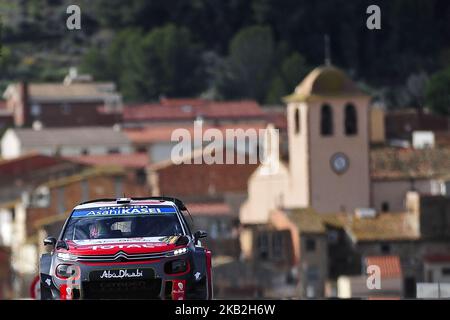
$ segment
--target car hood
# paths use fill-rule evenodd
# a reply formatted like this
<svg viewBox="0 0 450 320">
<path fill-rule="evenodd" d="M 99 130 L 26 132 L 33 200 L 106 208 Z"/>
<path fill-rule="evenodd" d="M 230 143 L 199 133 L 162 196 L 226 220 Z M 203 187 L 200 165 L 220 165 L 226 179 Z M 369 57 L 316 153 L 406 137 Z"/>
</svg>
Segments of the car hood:
<svg viewBox="0 0 450 320">
<path fill-rule="evenodd" d="M 171 236 L 169 237 L 134 238 L 109 239 L 87 240 L 74 240 L 66 241 L 69 247 L 69 250 L 61 249 L 57 252 L 68 252 L 75 255 L 113 255 L 121 251 L 128 254 L 147 253 L 154 253 L 165 252 L 173 250 L 178 246 L 174 245 L 180 236 Z"/>
</svg>

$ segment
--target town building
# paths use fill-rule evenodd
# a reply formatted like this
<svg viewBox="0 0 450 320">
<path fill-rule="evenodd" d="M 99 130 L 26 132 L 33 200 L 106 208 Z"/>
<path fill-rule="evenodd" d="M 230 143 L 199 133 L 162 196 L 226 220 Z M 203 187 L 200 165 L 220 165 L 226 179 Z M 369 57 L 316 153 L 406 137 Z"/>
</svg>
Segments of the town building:
<svg viewBox="0 0 450 320">
<path fill-rule="evenodd" d="M 245 123 L 245 124 L 256 123 L 266 123 L 266 115 L 257 102 L 249 100 L 235 101 L 215 101 L 203 99 L 189 99 L 163 98 L 157 103 L 137 104 L 125 106 L 123 110 L 123 123 L 125 127 L 143 127 L 156 124 L 172 124 L 176 125 L 185 124 L 192 124 L 193 121 L 201 119 L 207 124 L 211 125 Z"/>
<path fill-rule="evenodd" d="M 11 284 L 11 265 L 10 256 L 11 258 L 10 248 L 0 245 L 0 300 L 11 299 L 13 295 Z"/>
<path fill-rule="evenodd" d="M 82 164 L 89 166 L 102 167 L 106 167 L 117 166 L 123 168 L 130 179 L 134 179 L 136 183 L 142 190 L 148 194 L 150 194 L 150 187 L 147 178 L 147 168 L 150 164 L 148 155 L 144 153 L 133 153 L 129 154 L 111 153 L 113 154 L 89 155 L 82 155 L 67 158 L 69 161 Z M 128 194 L 129 196 L 133 196 L 132 194 Z"/>
<path fill-rule="evenodd" d="M 427 254 L 443 255 L 450 249 L 447 235 L 437 230 L 429 231 L 431 224 L 447 225 L 446 218 L 450 213 L 444 204 L 448 198 L 447 188 L 450 169 L 450 149 L 443 147 L 399 148 L 389 147 L 384 132 L 383 109 L 372 105 L 370 97 L 363 93 L 344 72 L 333 66 L 315 68 L 296 88 L 294 93 L 286 97 L 289 146 L 289 161 L 280 158 L 279 148 L 268 148 L 272 161 L 260 165 L 250 177 L 248 185 L 248 198 L 241 207 L 239 215 L 242 228 L 240 235 L 242 254 L 247 263 L 257 265 L 266 261 L 265 268 L 281 271 L 296 284 L 294 296 L 316 298 L 328 296 L 339 296 L 337 281 L 342 276 L 355 277 L 340 281 L 344 296 L 351 292 L 352 282 L 367 276 L 364 267 L 370 257 L 397 256 L 400 262 L 401 274 L 396 273 L 389 292 L 366 293 L 364 297 L 386 295 L 392 297 L 414 297 L 416 292 L 416 284 L 424 279 L 424 263 Z M 287 230 L 291 234 L 288 247 L 293 251 L 280 254 L 280 242 Z M 269 252 L 295 259 L 284 258 L 284 270 L 277 259 L 265 258 Z M 291 291 L 293 286 L 281 279 L 276 285 Z M 267 289 L 261 288 L 266 294 L 270 294 Z"/>
<path fill-rule="evenodd" d="M 226 137 L 227 131 L 229 130 L 238 137 L 249 136 L 250 133 L 258 134 L 259 130 L 264 129 L 266 124 L 262 122 L 251 124 L 228 124 L 210 125 L 206 124 L 202 121 L 197 121 L 176 125 L 172 124 L 160 125 L 152 125 L 141 128 L 124 128 L 123 131 L 131 142 L 134 151 L 147 154 L 150 162 L 154 164 L 171 159 L 173 148 L 180 142 L 177 132 L 185 132 L 190 139 L 190 142 L 193 147 L 195 139 L 199 139 L 202 145 L 206 145 L 211 141 L 204 141 L 204 133 L 210 129 L 215 131 L 219 130 L 222 136 Z M 259 145 L 252 144 L 247 147 L 256 151 Z M 230 141 L 231 148 L 236 142 Z"/>
<path fill-rule="evenodd" d="M 399 139 L 408 141 L 412 141 L 412 135 L 414 131 L 421 131 L 444 132 L 450 130 L 450 117 L 434 114 L 426 110 L 420 110 L 408 108 L 400 110 L 387 112 L 385 116 L 386 135 L 387 139 Z"/>
<path fill-rule="evenodd" d="M 132 152 L 132 147 L 130 142 L 126 135 L 116 127 L 72 127 L 70 128 L 42 128 L 38 129 L 26 128 L 11 128 L 6 131 L 2 137 L 0 142 L 1 146 L 1 157 L 5 159 L 11 159 L 32 152 L 39 153 L 44 155 L 75 156 L 88 155 L 127 154 Z"/>
<path fill-rule="evenodd" d="M 239 164 L 234 162 L 230 164 L 220 163 L 209 164 L 204 161 L 204 157 L 215 151 L 218 158 L 225 157 L 228 150 L 234 157 L 238 157 L 240 153 L 237 149 L 225 147 L 221 150 L 203 149 L 196 150 L 180 159 L 181 164 L 174 163 L 171 159 L 150 165 L 148 169 L 148 179 L 153 196 L 171 196 L 182 199 L 186 204 L 193 218 L 192 223 L 192 228 L 206 230 L 210 236 L 205 240 L 208 246 L 215 249 L 214 256 L 220 256 L 224 255 L 239 258 L 240 253 L 238 235 L 239 219 L 239 208 L 246 197 L 247 181 L 258 165 L 257 162 L 251 163 L 249 153 L 243 153 L 245 163 Z M 192 221 L 188 216 L 187 220 Z"/>
<path fill-rule="evenodd" d="M 121 166 L 114 164 L 93 166 L 79 160 L 35 154 L 29 154 L 13 159 L 0 161 L 0 246 L 9 255 L 1 259 L 9 259 L 11 269 L 9 283 L 14 297 L 29 297 L 29 287 L 37 272 L 39 255 L 44 252 L 42 241 L 47 235 L 58 236 L 62 226 L 74 206 L 83 201 L 99 198 L 116 198 L 131 195 L 138 197 L 148 196 L 150 192 L 145 180 L 140 182 L 134 171 L 135 166 L 127 167 L 127 162 Z"/>
<path fill-rule="evenodd" d="M 7 101 L 1 100 L 0 101 L 0 132 L 2 132 L 7 128 L 11 126 L 13 126 L 14 122 L 12 113 L 11 111 L 7 109 L 6 102 Z"/>
<path fill-rule="evenodd" d="M 15 127 L 30 127 L 36 125 L 47 127 L 101 126 L 111 126 L 121 121 L 122 103 L 121 95 L 116 90 L 114 83 L 108 82 L 94 82 L 90 75 L 79 75 L 76 69 L 72 68 L 62 83 L 31 83 L 25 82 L 9 84 L 2 96 L 6 101 L 6 110 L 13 115 Z"/>
</svg>

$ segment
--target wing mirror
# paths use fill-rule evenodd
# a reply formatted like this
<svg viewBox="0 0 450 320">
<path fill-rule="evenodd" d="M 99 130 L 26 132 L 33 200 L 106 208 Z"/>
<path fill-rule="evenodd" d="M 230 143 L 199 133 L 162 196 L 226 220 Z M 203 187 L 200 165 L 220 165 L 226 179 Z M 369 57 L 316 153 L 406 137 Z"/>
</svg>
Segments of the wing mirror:
<svg viewBox="0 0 450 320">
<path fill-rule="evenodd" d="M 207 236 L 207 232 L 199 230 L 194 233 L 194 243 L 197 244 L 199 239 L 202 238 L 206 238 Z"/>
<path fill-rule="evenodd" d="M 49 237 L 45 238 L 43 242 L 45 246 L 49 245 L 54 247 L 55 246 L 57 241 L 56 238 L 52 237 Z"/>
</svg>

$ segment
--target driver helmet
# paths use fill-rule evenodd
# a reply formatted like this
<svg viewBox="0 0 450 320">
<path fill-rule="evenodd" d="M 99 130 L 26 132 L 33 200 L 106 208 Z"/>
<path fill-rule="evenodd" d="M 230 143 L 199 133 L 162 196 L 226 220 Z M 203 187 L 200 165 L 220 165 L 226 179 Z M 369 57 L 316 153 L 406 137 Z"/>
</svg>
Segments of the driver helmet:
<svg viewBox="0 0 450 320">
<path fill-rule="evenodd" d="M 89 233 L 90 239 L 96 239 L 104 237 L 107 233 L 107 229 L 104 224 L 99 221 L 97 221 L 89 225 Z"/>
</svg>

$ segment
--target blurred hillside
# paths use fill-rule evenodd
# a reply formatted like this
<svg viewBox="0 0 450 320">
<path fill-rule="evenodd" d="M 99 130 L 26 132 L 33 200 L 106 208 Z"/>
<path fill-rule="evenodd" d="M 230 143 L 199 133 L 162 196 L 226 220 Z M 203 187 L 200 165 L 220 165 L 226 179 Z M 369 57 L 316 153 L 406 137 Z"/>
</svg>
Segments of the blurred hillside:
<svg viewBox="0 0 450 320">
<path fill-rule="evenodd" d="M 432 99 L 450 85 L 450 71 L 446 70 L 450 64 L 450 2 L 443 0 L 402 0 L 376 1 L 381 8 L 382 30 L 371 31 L 366 28 L 366 9 L 373 1 L 324 0 L 320 1 L 296 0 L 253 0 L 249 1 L 195 0 L 188 1 L 108 0 L 20 0 L 14 1 L 0 0 L 0 11 L 2 22 L 2 57 L 0 75 L 2 88 L 11 80 L 24 79 L 31 81 L 60 81 L 71 65 L 79 66 L 99 80 L 111 80 L 117 83 L 126 100 L 131 101 L 157 100 L 160 95 L 173 96 L 201 96 L 219 99 L 252 98 L 266 104 L 278 104 L 281 97 L 289 93 L 312 67 L 324 62 L 324 35 L 329 34 L 332 62 L 348 71 L 364 89 L 383 100 L 390 108 L 423 106 L 425 102 L 440 113 L 448 113 L 449 98 Z M 82 11 L 82 31 L 70 31 L 66 29 L 66 9 L 69 4 L 79 4 Z"/>
</svg>

